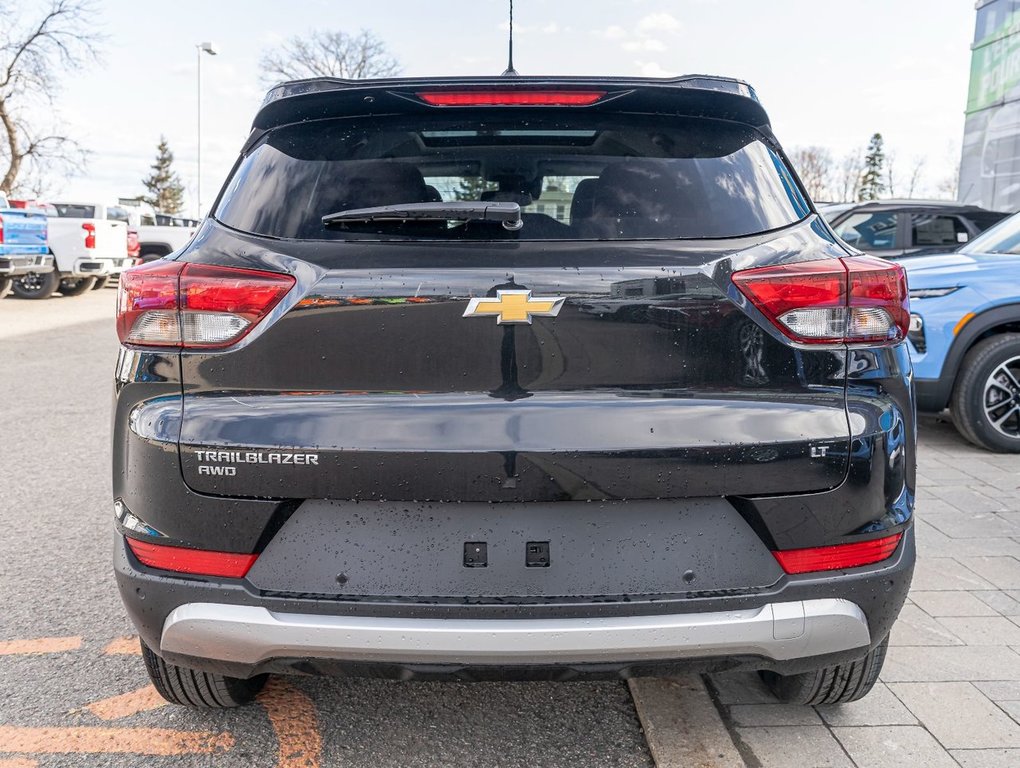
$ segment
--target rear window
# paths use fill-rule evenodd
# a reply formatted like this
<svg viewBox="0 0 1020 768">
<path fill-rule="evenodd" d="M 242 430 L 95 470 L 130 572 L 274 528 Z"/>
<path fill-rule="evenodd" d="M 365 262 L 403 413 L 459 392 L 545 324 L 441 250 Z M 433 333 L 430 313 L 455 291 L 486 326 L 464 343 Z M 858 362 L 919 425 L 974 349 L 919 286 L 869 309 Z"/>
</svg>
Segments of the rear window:
<svg viewBox="0 0 1020 768">
<path fill-rule="evenodd" d="M 95 218 L 96 210 L 96 206 L 85 205 L 57 203 L 53 205 L 57 217 L 66 218 Z"/>
<path fill-rule="evenodd" d="M 685 117 L 521 114 L 457 113 L 457 117 L 324 120 L 276 128 L 242 159 L 224 191 L 214 217 L 232 228 L 271 237 L 293 239 L 401 238 L 591 240 L 736 237 L 781 228 L 807 216 L 808 206 L 782 160 L 753 129 L 724 121 Z M 518 202 L 523 212 L 524 227 L 511 233 L 496 222 L 361 222 L 327 229 L 320 218 L 344 210 L 394 204 L 453 201 Z"/>
</svg>

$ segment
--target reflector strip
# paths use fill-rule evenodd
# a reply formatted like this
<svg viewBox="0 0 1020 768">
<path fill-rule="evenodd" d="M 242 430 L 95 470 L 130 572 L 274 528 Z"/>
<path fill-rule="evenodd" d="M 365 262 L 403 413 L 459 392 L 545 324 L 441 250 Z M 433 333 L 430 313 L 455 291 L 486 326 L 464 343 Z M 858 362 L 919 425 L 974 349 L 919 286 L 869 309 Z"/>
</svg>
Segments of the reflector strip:
<svg viewBox="0 0 1020 768">
<path fill-rule="evenodd" d="M 428 104 L 435 106 L 584 106 L 593 104 L 605 96 L 605 91 L 554 91 L 492 90 L 494 91 L 434 91 L 418 92 L 417 96 Z"/>
<path fill-rule="evenodd" d="M 787 574 L 794 574 L 851 568 L 874 563 L 886 559 L 892 555 L 897 547 L 902 535 L 898 533 L 891 536 L 862 542 L 813 548 L 773 551 L 773 555 Z"/>
<path fill-rule="evenodd" d="M 146 566 L 181 573 L 232 578 L 241 578 L 245 576 L 257 559 L 258 555 L 250 554 L 231 553 L 162 545 L 126 538 L 127 544 L 136 558 Z"/>
</svg>

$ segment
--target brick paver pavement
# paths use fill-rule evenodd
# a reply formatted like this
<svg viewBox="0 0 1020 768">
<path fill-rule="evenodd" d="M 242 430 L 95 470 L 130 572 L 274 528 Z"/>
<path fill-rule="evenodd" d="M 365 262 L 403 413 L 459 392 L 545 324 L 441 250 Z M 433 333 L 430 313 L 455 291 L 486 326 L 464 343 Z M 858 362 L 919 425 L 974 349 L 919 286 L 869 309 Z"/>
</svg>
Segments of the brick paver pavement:
<svg viewBox="0 0 1020 768">
<path fill-rule="evenodd" d="M 749 765 L 813 768 L 817 766 L 856 766 L 866 768 L 917 766 L 979 768 L 1015 768 L 1020 765 L 1020 456 L 991 454 L 968 445 L 948 423 L 928 417 L 921 420 L 918 474 L 917 529 L 918 563 L 908 602 L 891 635 L 891 645 L 880 683 L 866 699 L 849 705 L 805 709 L 777 704 L 754 674 L 713 675 L 710 680 L 742 758 Z"/>
</svg>

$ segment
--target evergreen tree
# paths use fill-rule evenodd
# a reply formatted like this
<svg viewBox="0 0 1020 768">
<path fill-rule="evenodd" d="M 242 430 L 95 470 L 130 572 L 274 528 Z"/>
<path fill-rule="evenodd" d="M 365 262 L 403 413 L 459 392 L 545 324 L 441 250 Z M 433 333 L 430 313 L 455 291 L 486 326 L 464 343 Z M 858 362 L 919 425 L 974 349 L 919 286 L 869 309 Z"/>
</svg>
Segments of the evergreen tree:
<svg viewBox="0 0 1020 768">
<path fill-rule="evenodd" d="M 142 182 L 150 194 L 142 199 L 160 213 L 176 214 L 182 210 L 184 189 L 179 176 L 171 167 L 174 157 L 165 138 L 162 135 L 157 150 L 156 162 L 151 166 L 152 171 L 148 177 Z"/>
<path fill-rule="evenodd" d="M 884 174 L 885 156 L 883 145 L 883 139 L 880 133 L 874 133 L 868 144 L 864 161 L 864 169 L 858 194 L 858 201 L 877 200 L 885 190 Z"/>
</svg>

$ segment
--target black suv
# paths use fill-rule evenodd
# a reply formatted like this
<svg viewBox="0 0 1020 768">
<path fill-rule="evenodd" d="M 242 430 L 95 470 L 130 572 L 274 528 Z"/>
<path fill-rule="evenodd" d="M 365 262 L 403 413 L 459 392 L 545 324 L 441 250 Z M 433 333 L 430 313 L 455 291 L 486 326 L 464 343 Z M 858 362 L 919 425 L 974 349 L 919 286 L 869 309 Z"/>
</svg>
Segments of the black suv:
<svg viewBox="0 0 1020 768">
<path fill-rule="evenodd" d="M 854 247 L 872 255 L 885 258 L 892 258 L 954 251 L 1010 214 L 991 211 L 976 206 L 948 201 L 903 200 L 891 199 L 860 203 L 842 203 L 820 206 L 819 211 L 844 241 Z"/>
<path fill-rule="evenodd" d="M 372 674 L 404 678 L 547 678 L 663 674 L 681 669 L 759 669 L 780 698 L 808 704 L 863 697 L 875 682 L 912 573 L 915 429 L 906 336 L 909 314 L 902 268 L 849 250 L 812 209 L 752 89 L 739 81 L 699 76 L 674 79 L 516 78 L 293 82 L 271 90 L 211 215 L 181 254 L 127 271 L 120 282 L 113 471 L 118 582 L 154 685 L 169 701 L 199 707 L 229 707 L 252 699 L 270 673 Z M 622 316 L 585 309 L 617 298 L 648 308 Z"/>
</svg>

